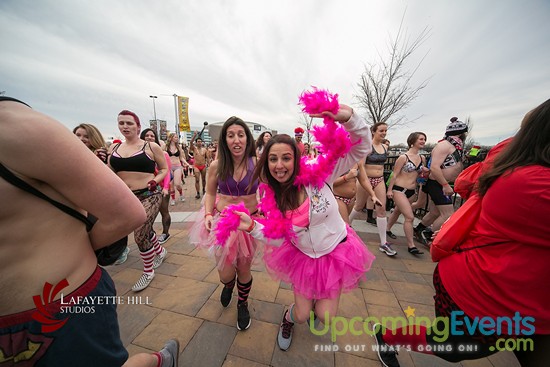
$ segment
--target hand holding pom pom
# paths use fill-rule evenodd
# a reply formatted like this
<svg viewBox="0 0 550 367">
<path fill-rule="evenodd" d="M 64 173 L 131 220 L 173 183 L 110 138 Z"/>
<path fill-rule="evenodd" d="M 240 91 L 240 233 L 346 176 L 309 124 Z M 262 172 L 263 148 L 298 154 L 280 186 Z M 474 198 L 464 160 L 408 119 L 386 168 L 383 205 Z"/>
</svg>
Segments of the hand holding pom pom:
<svg viewBox="0 0 550 367">
<path fill-rule="evenodd" d="M 220 216 L 220 218 L 215 228 L 215 233 L 217 244 L 221 246 L 225 246 L 227 240 L 232 232 L 238 229 L 241 225 L 241 221 L 245 222 L 246 218 L 250 219 L 250 214 L 248 210 L 242 202 L 238 204 L 232 205 L 227 206 L 223 211 Z M 244 222 L 243 226 L 249 227 L 251 223 L 245 224 Z"/>
</svg>

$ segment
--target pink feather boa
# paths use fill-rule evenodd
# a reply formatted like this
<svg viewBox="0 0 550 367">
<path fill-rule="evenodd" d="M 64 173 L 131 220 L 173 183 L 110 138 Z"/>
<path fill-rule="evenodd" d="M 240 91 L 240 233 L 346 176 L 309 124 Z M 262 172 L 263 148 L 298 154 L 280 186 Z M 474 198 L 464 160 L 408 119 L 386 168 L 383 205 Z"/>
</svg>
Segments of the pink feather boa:
<svg viewBox="0 0 550 367">
<path fill-rule="evenodd" d="M 345 156 L 350 150 L 352 145 L 347 131 L 337 123 L 330 116 L 324 115 L 322 126 L 313 126 L 312 134 L 320 145 L 319 149 L 323 152 L 314 162 L 308 162 L 308 157 L 302 157 L 300 164 L 300 173 L 296 178 L 294 185 L 298 186 L 303 185 L 312 185 L 318 188 L 322 187 L 326 179 L 332 172 L 339 158 Z M 302 111 L 311 114 L 320 114 L 326 110 L 336 115 L 339 109 L 338 95 L 313 87 L 313 91 L 306 91 L 299 97 L 300 102 L 303 106 Z"/>
<path fill-rule="evenodd" d="M 236 231 L 240 223 L 240 216 L 234 212 L 237 211 L 243 212 L 250 216 L 249 210 L 245 207 L 244 203 L 240 202 L 242 203 L 227 206 L 222 212 L 215 228 L 214 228 L 216 240 L 218 245 L 224 247 L 228 238 L 230 237 L 231 232 Z"/>
<path fill-rule="evenodd" d="M 302 157 L 300 163 L 300 173 L 296 178 L 294 185 L 312 185 L 319 188 L 323 186 L 326 179 L 332 173 L 339 158 L 345 156 L 350 150 L 352 146 L 349 135 L 343 128 L 330 117 L 325 115 L 323 119 L 323 125 L 313 127 L 312 134 L 320 144 L 320 148 L 323 153 L 314 162 L 307 162 L 307 157 Z M 259 209 L 267 218 L 257 220 L 264 225 L 263 233 L 266 238 L 271 239 L 284 238 L 287 242 L 296 239 L 296 235 L 293 230 L 291 221 L 283 215 L 277 206 L 273 190 L 266 184 L 260 184 L 260 195 L 262 199 L 259 205 Z M 299 98 L 300 102 L 303 106 L 302 110 L 309 114 L 320 114 L 327 111 L 337 114 L 339 108 L 338 95 L 313 87 L 312 91 L 304 91 Z M 216 228 L 216 237 L 219 244 L 224 244 L 231 232 L 235 230 L 238 226 L 240 218 L 233 211 L 245 211 L 244 205 L 242 204 L 229 206 L 224 210 Z"/>
</svg>

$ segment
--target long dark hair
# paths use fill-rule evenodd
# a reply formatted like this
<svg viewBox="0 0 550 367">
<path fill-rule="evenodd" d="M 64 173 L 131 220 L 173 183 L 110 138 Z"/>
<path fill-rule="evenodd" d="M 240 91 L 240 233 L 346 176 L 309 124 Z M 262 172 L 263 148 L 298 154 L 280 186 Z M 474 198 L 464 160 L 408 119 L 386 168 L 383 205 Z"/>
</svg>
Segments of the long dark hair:
<svg viewBox="0 0 550 367">
<path fill-rule="evenodd" d="M 550 167 L 550 99 L 549 99 L 528 113 L 525 117 L 519 131 L 505 149 L 496 158 L 493 167 L 480 177 L 478 191 L 482 197 L 487 191 L 497 178 L 509 171 L 513 171 L 515 168 L 530 165 L 538 165 Z"/>
<path fill-rule="evenodd" d="M 261 148 L 265 145 L 264 141 L 264 137 L 267 133 L 268 134 L 272 137 L 273 136 L 271 132 L 269 131 L 264 131 L 258 138 L 256 142 L 256 149 Z"/>
<path fill-rule="evenodd" d="M 226 139 L 228 128 L 233 125 L 238 125 L 244 128 L 246 136 L 246 147 L 244 156 L 245 164 L 248 157 L 255 157 L 255 144 L 253 136 L 245 122 L 240 118 L 233 116 L 228 119 L 224 124 L 221 131 L 218 144 L 219 147 L 218 152 L 218 163 L 217 176 L 222 180 L 226 180 L 231 175 L 233 175 L 235 167 L 234 166 L 232 157 Z"/>
<path fill-rule="evenodd" d="M 150 128 L 146 128 L 146 129 L 142 131 L 140 135 L 140 139 L 145 140 L 145 136 L 149 131 L 153 132 L 155 139 L 155 143 L 159 145 L 160 147 L 160 143 L 157 134 L 154 130 Z"/>
<path fill-rule="evenodd" d="M 263 182 L 267 183 L 275 192 L 275 197 L 278 208 L 282 212 L 295 209 L 299 206 L 299 188 L 293 184 L 300 170 L 300 163 L 301 155 L 295 140 L 288 135 L 284 134 L 277 134 L 270 139 L 266 145 L 262 154 L 256 166 L 253 180 L 259 179 Z M 294 154 L 294 172 L 287 182 L 281 183 L 272 176 L 269 170 L 269 152 L 274 144 L 286 144 L 290 146 Z"/>
</svg>

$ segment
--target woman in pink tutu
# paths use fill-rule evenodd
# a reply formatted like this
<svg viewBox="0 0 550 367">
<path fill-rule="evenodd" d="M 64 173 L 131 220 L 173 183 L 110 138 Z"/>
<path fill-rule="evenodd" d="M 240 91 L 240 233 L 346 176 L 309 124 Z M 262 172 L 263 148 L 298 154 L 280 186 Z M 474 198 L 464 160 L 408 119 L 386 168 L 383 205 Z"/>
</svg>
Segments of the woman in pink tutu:
<svg viewBox="0 0 550 367">
<path fill-rule="evenodd" d="M 243 204 L 251 214 L 255 214 L 258 204 L 256 194 L 258 183 L 257 179 L 252 179 L 256 163 L 255 141 L 247 125 L 239 117 L 230 117 L 223 126 L 220 135 L 218 153 L 218 159 L 211 163 L 206 180 L 206 193 L 203 205 L 199 214 L 199 218 L 192 227 L 190 234 L 191 243 L 208 251 L 216 259 L 220 280 L 224 285 L 220 300 L 223 307 L 227 307 L 231 301 L 234 286 L 237 284 L 238 292 L 238 317 L 237 326 L 238 330 L 247 330 L 251 323 L 247 300 L 252 286 L 251 264 L 255 253 L 256 245 L 255 240 L 248 234 L 241 231 L 236 231 L 227 239 L 223 245 L 218 244 L 215 236 L 216 226 L 220 218 L 220 213 L 227 205 Z"/>
<path fill-rule="evenodd" d="M 266 243 L 264 259 L 268 270 L 272 276 L 292 284 L 295 302 L 284 313 L 278 336 L 278 346 L 285 351 L 291 346 L 293 324 L 306 322 L 312 312 L 328 325 L 337 312 L 341 292 L 354 289 L 370 268 L 374 258 L 352 228 L 344 222 L 339 213 L 337 203 L 332 191 L 333 182 L 369 153 L 371 148 L 371 135 L 368 125 L 347 105 L 336 105 L 331 112 L 309 113 L 313 117 L 330 117 L 335 128 L 347 139 L 344 154 L 336 153 L 331 162 L 326 162 L 327 153 L 316 160 L 323 163 L 300 162 L 300 152 L 294 140 L 289 135 L 275 135 L 267 144 L 263 154 L 258 163 L 254 177 L 259 177 L 263 183 L 260 190 L 262 196 L 260 208 L 265 216 L 265 220 L 259 219 L 254 220 L 243 212 L 234 212 L 241 218 L 237 228 Z M 323 169 L 326 173 L 321 179 L 315 178 Z M 340 128 L 334 121 L 338 121 L 344 129 Z"/>
</svg>

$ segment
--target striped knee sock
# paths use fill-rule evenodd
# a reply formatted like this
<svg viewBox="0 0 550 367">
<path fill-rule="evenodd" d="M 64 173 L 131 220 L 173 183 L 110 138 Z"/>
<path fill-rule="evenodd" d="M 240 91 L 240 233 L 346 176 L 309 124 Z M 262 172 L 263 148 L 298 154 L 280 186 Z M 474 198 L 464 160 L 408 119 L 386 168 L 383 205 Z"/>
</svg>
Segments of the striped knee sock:
<svg viewBox="0 0 550 367">
<path fill-rule="evenodd" d="M 251 288 L 252 282 L 252 278 L 248 283 L 244 284 L 240 283 L 239 279 L 238 281 L 237 279 L 238 297 L 238 303 L 239 305 L 247 301 Z"/>
<path fill-rule="evenodd" d="M 145 252 L 140 251 L 140 255 L 144 264 L 144 272 L 147 273 L 153 273 L 154 271 L 152 265 L 153 267 L 153 261 L 155 257 L 155 253 L 154 248 L 150 248 L 149 250 L 143 251 Z"/>
<path fill-rule="evenodd" d="M 152 247 L 156 255 L 160 255 L 162 252 L 163 247 L 160 244 L 157 237 L 156 233 L 155 233 L 151 240 Z"/>
</svg>

